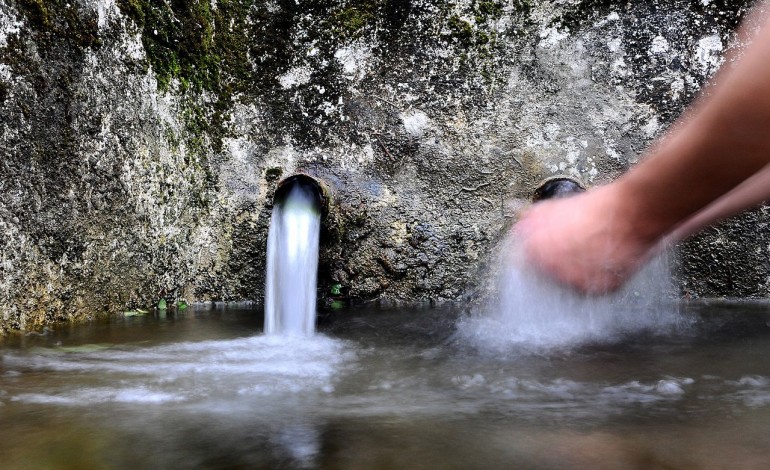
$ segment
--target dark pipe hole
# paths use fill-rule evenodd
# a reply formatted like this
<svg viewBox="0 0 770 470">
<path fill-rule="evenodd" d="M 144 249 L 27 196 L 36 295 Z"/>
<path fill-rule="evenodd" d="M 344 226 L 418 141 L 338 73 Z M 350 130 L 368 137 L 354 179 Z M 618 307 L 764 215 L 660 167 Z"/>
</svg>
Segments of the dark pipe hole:
<svg viewBox="0 0 770 470">
<path fill-rule="evenodd" d="M 585 191 L 585 188 L 578 182 L 570 178 L 564 177 L 558 177 L 546 181 L 537 188 L 533 194 L 532 200 L 535 202 L 548 199 L 568 197 Z"/>
<path fill-rule="evenodd" d="M 308 175 L 300 174 L 296 174 L 286 178 L 279 182 L 273 197 L 274 204 L 281 205 L 284 203 L 291 192 L 296 187 L 300 187 L 314 196 L 314 208 L 322 213 L 326 206 L 326 198 L 323 190 L 318 181 Z"/>
</svg>

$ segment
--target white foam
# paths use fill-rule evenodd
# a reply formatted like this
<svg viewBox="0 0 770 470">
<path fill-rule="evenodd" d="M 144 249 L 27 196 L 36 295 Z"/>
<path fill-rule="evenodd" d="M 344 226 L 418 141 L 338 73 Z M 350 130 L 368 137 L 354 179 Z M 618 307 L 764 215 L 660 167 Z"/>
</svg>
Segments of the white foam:
<svg viewBox="0 0 770 470">
<path fill-rule="evenodd" d="M 669 379 L 665 379 L 658 382 L 655 388 L 656 391 L 664 395 L 677 395 L 685 393 L 682 383 L 678 381 Z"/>
<path fill-rule="evenodd" d="M 740 402 L 746 406 L 753 408 L 764 407 L 770 404 L 770 378 L 764 376 L 754 375 L 748 375 L 734 381 L 726 381 L 726 384 L 736 388 L 737 390 L 728 395 L 732 400 Z"/>
<path fill-rule="evenodd" d="M 20 394 L 12 398 L 12 401 L 18 401 L 26 403 L 63 405 L 78 406 L 99 403 L 123 403 L 146 404 L 161 404 L 165 403 L 182 401 L 186 398 L 182 395 L 154 390 L 143 387 L 135 387 L 131 388 L 104 388 L 76 390 L 61 394 L 29 393 Z"/>
<path fill-rule="evenodd" d="M 741 386 L 746 386 L 756 388 L 763 387 L 767 387 L 770 385 L 770 381 L 767 377 L 751 375 L 752 376 L 745 376 L 740 378 L 735 384 Z"/>
<path fill-rule="evenodd" d="M 67 353 L 52 349 L 38 350 L 32 354 L 10 353 L 3 357 L 4 367 L 22 376 L 29 371 L 43 371 L 74 379 L 83 374 L 100 378 L 92 387 L 84 387 L 80 384 L 57 387 L 44 391 L 29 391 L 13 396 L 11 400 L 34 403 L 81 405 L 116 402 L 155 404 L 240 395 L 281 395 L 297 393 L 330 393 L 341 370 L 354 362 L 356 355 L 347 343 L 322 336 L 303 338 L 258 336 L 227 341 L 210 341 L 181 343 L 141 349 L 111 349 L 81 353 Z"/>
<path fill-rule="evenodd" d="M 685 393 L 687 387 L 693 383 L 692 379 L 688 378 L 668 378 L 659 380 L 655 383 L 645 383 L 634 380 L 622 384 L 604 387 L 597 391 L 597 400 L 608 405 L 622 405 L 632 403 L 646 403 L 655 402 L 663 400 L 679 400 Z"/>
<path fill-rule="evenodd" d="M 635 380 L 613 385 L 576 381 L 564 378 L 557 378 L 549 381 L 530 378 L 509 377 L 489 379 L 479 374 L 452 377 L 451 382 L 458 390 L 465 392 L 488 393 L 498 398 L 515 401 L 519 406 L 530 407 L 534 405 L 553 408 L 571 408 L 576 406 L 592 408 L 603 408 L 609 406 L 622 408 L 629 404 L 680 400 L 694 381 L 690 378 L 665 377 L 657 381 L 645 382 Z"/>
<path fill-rule="evenodd" d="M 503 265 L 497 280 L 495 296 L 478 309 L 477 315 L 458 321 L 458 337 L 480 349 L 498 353 L 515 349 L 540 352 L 544 350 L 573 347 L 589 343 L 615 342 L 624 335 L 643 331 L 666 332 L 683 323 L 675 304 L 669 301 L 667 295 L 670 290 L 670 276 L 665 255 L 651 262 L 620 291 L 612 295 L 597 297 L 583 296 L 550 281 L 526 266 Z M 511 245 L 510 250 L 518 250 Z"/>
</svg>

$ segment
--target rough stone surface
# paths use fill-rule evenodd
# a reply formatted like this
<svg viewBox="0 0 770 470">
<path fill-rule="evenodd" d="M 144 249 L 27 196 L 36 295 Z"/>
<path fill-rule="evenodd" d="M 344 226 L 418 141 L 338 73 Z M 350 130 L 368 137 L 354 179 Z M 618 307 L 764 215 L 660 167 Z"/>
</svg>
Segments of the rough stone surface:
<svg viewBox="0 0 770 470">
<path fill-rule="evenodd" d="M 78 320 L 167 301 L 261 299 L 264 279 L 264 257 L 272 193 L 279 178 L 301 170 L 325 180 L 337 196 L 323 231 L 319 292 L 338 282 L 351 297 L 368 300 L 461 300 L 472 297 L 486 261 L 538 181 L 553 174 L 575 175 L 590 185 L 609 181 L 635 163 L 643 149 L 680 114 L 734 45 L 734 29 L 750 2 L 661 0 L 629 3 L 586 0 L 521 1 L 357 0 L 342 1 L 154 0 L 0 0 L 0 331 L 32 329 L 60 320 Z M 688 295 L 768 296 L 768 210 L 761 209 L 707 232 L 685 246 L 678 261 L 682 288 Z"/>
</svg>

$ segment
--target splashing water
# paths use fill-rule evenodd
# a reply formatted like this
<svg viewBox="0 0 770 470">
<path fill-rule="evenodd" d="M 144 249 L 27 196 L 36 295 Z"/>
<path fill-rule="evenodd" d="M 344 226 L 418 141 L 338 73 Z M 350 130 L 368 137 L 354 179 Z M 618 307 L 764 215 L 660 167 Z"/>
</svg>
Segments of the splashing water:
<svg viewBox="0 0 770 470">
<path fill-rule="evenodd" d="M 301 185 L 295 185 L 283 202 L 277 203 L 273 210 L 268 238 L 266 285 L 265 296 L 265 334 L 274 334 L 308 336 L 313 334 L 315 330 L 316 287 L 320 226 L 320 216 L 314 196 L 309 189 Z"/>
<path fill-rule="evenodd" d="M 320 335 L 311 338 L 267 336 L 260 335 L 243 338 L 176 343 L 150 347 L 133 345 L 109 346 L 102 350 L 72 352 L 58 348 L 39 348 L 29 352 L 5 353 L 2 366 L 18 375 L 45 372 L 49 386 L 44 388 L 20 387 L 11 400 L 26 403 L 53 404 L 73 406 L 91 406 L 98 403 L 153 404 L 176 403 L 205 403 L 207 407 L 221 406 L 228 407 L 238 398 L 279 396 L 285 398 L 293 394 L 324 395 L 333 392 L 339 371 L 354 365 L 355 352 L 347 343 Z M 83 380 L 86 375 L 94 379 Z"/>
<path fill-rule="evenodd" d="M 477 311 L 477 315 L 461 320 L 458 324 L 458 336 L 480 349 L 498 353 L 513 350 L 536 352 L 574 347 L 590 343 L 604 343 L 615 342 L 632 333 L 667 333 L 685 323 L 677 305 L 668 295 L 672 290 L 672 286 L 667 257 L 663 254 L 652 260 L 618 292 L 604 296 L 584 296 L 554 283 L 530 267 L 508 264 L 498 269 L 494 297 Z M 515 242 L 508 242 L 507 249 L 516 250 Z"/>
</svg>

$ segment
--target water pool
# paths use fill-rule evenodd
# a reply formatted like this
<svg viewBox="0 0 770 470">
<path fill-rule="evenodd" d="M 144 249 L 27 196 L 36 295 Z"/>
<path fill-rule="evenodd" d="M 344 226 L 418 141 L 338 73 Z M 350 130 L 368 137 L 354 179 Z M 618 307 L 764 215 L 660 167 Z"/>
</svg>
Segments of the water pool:
<svg viewBox="0 0 770 470">
<path fill-rule="evenodd" d="M 239 307 L 189 308 L 185 313 L 113 319 L 7 340 L 0 351 L 0 466 L 5 469 L 197 468 L 444 469 L 552 468 L 768 468 L 770 454 L 770 304 L 741 302 L 692 302 L 681 305 L 686 324 L 664 333 L 639 332 L 612 343 L 534 353 L 515 349 L 490 353 L 459 339 L 455 329 L 461 308 L 407 309 L 354 308 L 321 320 L 315 338 L 289 339 L 262 335 L 262 309 Z"/>
</svg>

